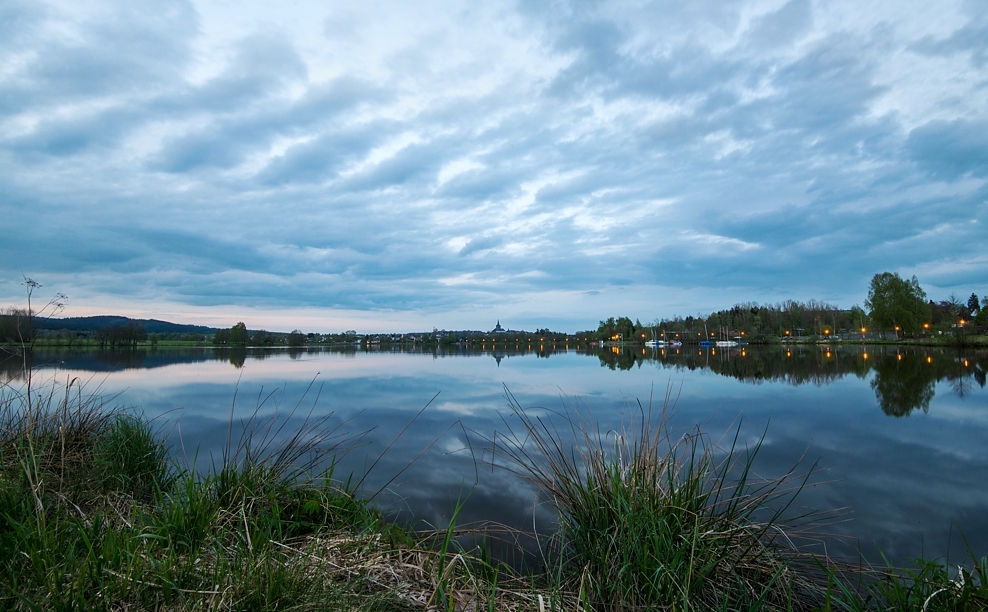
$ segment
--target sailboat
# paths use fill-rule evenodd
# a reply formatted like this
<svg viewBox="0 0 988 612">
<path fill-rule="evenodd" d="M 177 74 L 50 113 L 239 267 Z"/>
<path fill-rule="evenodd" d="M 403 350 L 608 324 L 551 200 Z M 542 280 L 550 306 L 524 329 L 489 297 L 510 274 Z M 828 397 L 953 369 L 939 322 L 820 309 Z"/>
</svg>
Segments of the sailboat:
<svg viewBox="0 0 988 612">
<path fill-rule="evenodd" d="M 657 340 L 655 337 L 655 332 L 654 327 L 651 331 L 652 335 L 652 339 L 645 342 L 645 346 L 651 348 L 658 348 L 667 346 L 667 342 L 664 340 Z"/>
<path fill-rule="evenodd" d="M 734 347 L 738 346 L 738 342 L 733 340 L 724 339 L 720 339 L 715 342 L 716 347 Z M 721 329 L 722 335 L 726 335 L 725 330 Z"/>
</svg>

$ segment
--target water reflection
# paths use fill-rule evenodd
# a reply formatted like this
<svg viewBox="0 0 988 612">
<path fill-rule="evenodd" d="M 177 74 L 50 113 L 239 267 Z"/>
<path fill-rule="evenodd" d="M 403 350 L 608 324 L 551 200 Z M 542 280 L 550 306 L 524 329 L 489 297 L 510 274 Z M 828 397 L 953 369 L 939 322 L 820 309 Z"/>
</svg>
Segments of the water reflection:
<svg viewBox="0 0 988 612">
<path fill-rule="evenodd" d="M 921 347 L 885 346 L 805 346 L 771 347 L 752 346 L 730 349 L 690 347 L 656 349 L 611 347 L 602 350 L 586 347 L 505 344 L 474 348 L 456 345 L 439 348 L 360 347 L 292 349 L 250 348 L 199 348 L 102 351 L 81 349 L 39 350 L 27 355 L 9 353 L 0 356 L 0 381 L 23 379 L 24 368 L 71 370 L 106 373 L 132 369 L 146 369 L 205 362 L 227 362 L 239 370 L 249 361 L 258 361 L 285 354 L 294 361 L 324 353 L 354 357 L 359 354 L 402 354 L 430 356 L 434 359 L 463 357 L 490 358 L 498 368 L 508 359 L 530 356 L 541 358 L 573 353 L 597 359 L 602 367 L 615 371 L 629 371 L 650 367 L 677 372 L 707 371 L 750 384 L 773 382 L 796 386 L 810 384 L 818 386 L 830 384 L 849 376 L 861 379 L 871 378 L 870 385 L 883 412 L 889 416 L 902 417 L 916 410 L 928 412 L 937 382 L 946 381 L 959 397 L 967 396 L 974 387 L 985 388 L 988 368 L 988 351 L 960 351 Z"/>
<path fill-rule="evenodd" d="M 237 348 L 231 348 L 229 351 L 229 362 L 237 368 L 242 368 L 246 361 L 247 355 L 247 350 L 242 347 Z"/>
<path fill-rule="evenodd" d="M 875 374 L 870 384 L 875 393 L 882 411 L 886 414 L 895 417 L 906 416 L 916 409 L 928 412 L 930 403 L 935 394 L 935 384 L 938 378 L 937 371 L 919 355 L 914 353 L 899 354 L 893 355 L 883 355 L 871 361 Z"/>
<path fill-rule="evenodd" d="M 893 346 L 868 347 L 864 346 L 834 347 L 801 346 L 776 348 L 748 347 L 731 350 L 698 348 L 620 351 L 614 349 L 596 353 L 601 366 L 613 370 L 629 370 L 651 364 L 670 369 L 706 370 L 747 383 L 778 382 L 796 386 L 810 384 L 819 386 L 833 383 L 850 375 L 863 380 L 873 373 L 871 383 L 880 407 L 885 414 L 896 417 L 905 416 L 917 409 L 927 412 L 938 381 L 947 381 L 959 397 L 969 394 L 973 384 L 985 388 L 988 352 Z"/>
<path fill-rule="evenodd" d="M 14 352 L 0 353 L 0 381 L 23 380 L 25 368 L 29 370 L 77 370 L 85 372 L 102 373 L 115 372 L 124 370 L 158 368 L 178 364 L 229 360 L 229 352 L 217 351 L 205 348 L 199 349 L 161 350 L 141 348 L 123 351 L 71 348 L 53 350 L 37 349 L 26 353 Z"/>
<path fill-rule="evenodd" d="M 806 508 L 853 508 L 852 519 L 833 528 L 900 561 L 919 554 L 943 554 L 950 544 L 949 526 L 958 524 L 977 551 L 988 550 L 988 493 L 977 474 L 988 473 L 988 392 L 984 389 L 988 353 L 885 346 L 817 346 L 720 348 L 612 349 L 601 351 L 579 346 L 497 345 L 474 350 L 456 346 L 434 350 L 348 347 L 344 350 L 200 349 L 112 352 L 82 351 L 38 351 L 28 357 L 39 378 L 94 375 L 107 393 L 121 393 L 119 402 L 159 418 L 177 454 L 207 461 L 221 449 L 230 430 L 231 396 L 236 395 L 236 422 L 274 389 L 280 389 L 263 408 L 294 406 L 315 378 L 311 406 L 319 416 L 333 412 L 354 431 L 370 431 L 361 448 L 340 463 L 340 473 L 362 473 L 385 448 L 390 448 L 364 486 L 369 492 L 387 488 L 377 501 L 393 510 L 442 527 L 459 497 L 471 494 L 462 520 L 494 520 L 524 529 L 551 532 L 551 513 L 522 481 L 478 463 L 486 440 L 506 426 L 504 385 L 527 407 L 555 409 L 568 403 L 590 406 L 603 431 L 619 431 L 630 411 L 669 381 L 683 388 L 674 412 L 673 431 L 684 431 L 700 424 L 715 437 L 731 429 L 743 415 L 742 439 L 751 444 L 771 426 L 759 456 L 758 473 L 768 476 L 784 473 L 804 454 L 828 467 L 827 485 L 805 490 L 799 498 Z M 0 376 L 9 381 L 24 376 L 21 355 L 0 360 Z M 438 392 L 442 392 L 393 447 L 389 446 L 411 418 Z M 430 450 L 409 466 L 410 460 L 429 446 Z"/>
</svg>

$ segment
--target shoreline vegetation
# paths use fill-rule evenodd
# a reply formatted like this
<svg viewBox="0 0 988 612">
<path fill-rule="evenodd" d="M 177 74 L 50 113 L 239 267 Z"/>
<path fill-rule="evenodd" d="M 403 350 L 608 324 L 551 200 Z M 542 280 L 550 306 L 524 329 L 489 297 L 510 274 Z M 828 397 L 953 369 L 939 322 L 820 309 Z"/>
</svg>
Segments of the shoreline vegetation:
<svg viewBox="0 0 988 612">
<path fill-rule="evenodd" d="M 818 344 L 839 343 L 924 345 L 929 346 L 988 346 L 988 296 L 971 295 L 965 300 L 953 294 L 939 302 L 928 298 L 915 276 L 905 280 L 896 273 L 884 272 L 873 276 L 864 304 L 868 311 L 856 305 L 847 310 L 825 302 L 789 300 L 774 304 L 745 302 L 705 315 L 654 319 L 646 323 L 625 316 L 601 320 L 596 329 L 570 333 L 541 328 L 534 331 L 503 329 L 499 321 L 491 331 L 434 329 L 430 332 L 359 334 L 355 329 L 337 333 L 273 332 L 262 329 L 251 330 L 241 321 L 226 329 L 107 315 L 58 319 L 53 317 L 63 309 L 68 297 L 58 294 L 37 312 L 31 305 L 32 292 L 42 285 L 26 277 L 27 309 L 0 308 L 0 345 L 93 346 L 103 349 L 178 346 L 212 346 L 242 348 L 329 346 L 430 346 L 456 345 L 474 347 L 509 345 L 639 346 L 648 343 L 680 342 L 685 345 L 724 342 L 744 344 Z"/>
<path fill-rule="evenodd" d="M 598 431 L 589 413 L 574 408 L 558 414 L 525 409 L 506 391 L 514 424 L 490 441 L 498 450 L 496 465 L 534 483 L 559 518 L 559 531 L 538 541 L 546 563 L 521 572 L 491 557 L 482 532 L 457 526 L 455 508 L 449 526 L 421 531 L 390 523 L 374 508 L 357 475 L 335 474 L 334 459 L 358 444 L 361 437 L 309 418 L 299 431 L 283 432 L 254 412 L 241 439 L 228 439 L 222 459 L 205 472 L 172 459 L 154 424 L 83 388 L 77 380 L 35 382 L 29 373 L 22 384 L 0 386 L 0 585 L 0 608 L 20 610 L 269 610 L 982 610 L 988 607 L 988 560 L 971 551 L 964 561 L 919 560 L 913 568 L 854 566 L 802 552 L 795 544 L 819 528 L 824 515 L 790 518 L 785 513 L 812 471 L 796 467 L 780 480 L 759 481 L 750 469 L 758 447 L 718 446 L 699 430 L 677 435 L 665 429 L 665 410 L 642 405 L 638 418 L 618 435 Z"/>
<path fill-rule="evenodd" d="M 209 340 L 144 340 L 125 347 L 114 346 L 113 350 L 124 348 L 219 348 L 223 349 L 308 348 L 335 348 L 355 346 L 395 347 L 440 346 L 458 345 L 473 348 L 513 345 L 529 347 L 550 345 L 553 349 L 566 348 L 579 349 L 606 346 L 644 347 L 646 341 L 640 339 L 627 341 L 594 340 L 573 336 L 543 337 L 539 338 L 527 336 L 448 341 L 434 340 L 410 340 L 406 341 L 372 340 L 324 342 L 308 343 L 293 347 L 283 344 L 266 344 L 218 345 Z M 821 336 L 800 336 L 773 338 L 759 338 L 745 340 L 744 344 L 763 346 L 794 345 L 890 345 L 944 347 L 988 347 L 988 333 L 970 333 L 962 335 L 925 336 L 893 338 L 878 335 L 861 337 Z M 38 347 L 77 348 L 110 348 L 91 338 L 72 338 L 53 336 L 38 336 L 30 345 Z M 694 339 L 681 340 L 685 346 L 699 346 L 701 341 Z M 20 348 L 19 343 L 10 343 L 13 348 Z"/>
</svg>

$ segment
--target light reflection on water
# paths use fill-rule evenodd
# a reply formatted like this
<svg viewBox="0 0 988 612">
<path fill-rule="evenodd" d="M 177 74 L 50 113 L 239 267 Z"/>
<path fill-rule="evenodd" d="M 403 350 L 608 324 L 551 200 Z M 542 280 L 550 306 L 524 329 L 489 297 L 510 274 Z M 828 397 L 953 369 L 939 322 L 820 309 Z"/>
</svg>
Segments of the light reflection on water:
<svg viewBox="0 0 988 612">
<path fill-rule="evenodd" d="M 819 509 L 848 508 L 844 521 L 830 526 L 830 532 L 854 537 L 872 559 L 877 546 L 896 562 L 923 554 L 933 556 L 963 554 L 962 541 L 952 526 L 959 527 L 979 555 L 988 553 L 988 489 L 982 485 L 988 470 L 988 394 L 984 388 L 988 355 L 888 347 L 828 347 L 750 347 L 740 350 L 665 349 L 590 353 L 562 351 L 408 354 L 397 352 L 171 351 L 102 354 L 76 351 L 38 353 L 33 357 L 37 376 L 67 380 L 77 376 L 161 422 L 178 456 L 206 458 L 225 444 L 231 404 L 236 389 L 236 418 L 247 418 L 259 403 L 261 415 L 284 414 L 298 403 L 300 413 L 327 414 L 353 432 L 370 431 L 362 445 L 343 459 L 340 470 L 362 473 L 426 403 L 439 394 L 385 455 L 365 483 L 365 491 L 378 491 L 396 472 L 406 470 L 377 497 L 384 508 L 435 526 L 444 526 L 458 497 L 470 495 L 461 521 L 491 520 L 526 529 L 551 530 L 551 511 L 537 504 L 533 489 L 515 476 L 490 468 L 484 441 L 511 422 L 504 393 L 505 385 L 525 407 L 586 406 L 605 430 L 618 427 L 653 394 L 660 399 L 669 384 L 678 398 L 670 426 L 685 431 L 697 424 L 716 438 L 735 425 L 741 427 L 741 441 L 752 444 L 767 430 L 756 468 L 765 476 L 781 474 L 803 455 L 827 469 L 815 478 L 826 483 L 802 491 L 799 505 Z M 21 372 L 20 360 L 0 363 L 0 378 L 16 384 Z M 829 539 L 828 551 L 846 555 L 852 546 Z M 409 467 L 410 459 L 428 447 L 423 456 Z"/>
</svg>

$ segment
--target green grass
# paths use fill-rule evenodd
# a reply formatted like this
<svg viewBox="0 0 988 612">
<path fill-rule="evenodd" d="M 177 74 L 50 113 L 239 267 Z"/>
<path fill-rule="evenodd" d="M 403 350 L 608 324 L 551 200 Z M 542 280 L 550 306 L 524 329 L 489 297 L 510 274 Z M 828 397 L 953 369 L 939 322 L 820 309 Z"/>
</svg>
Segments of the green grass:
<svg viewBox="0 0 988 612">
<path fill-rule="evenodd" d="M 546 562 L 544 571 L 522 576 L 492 559 L 482 546 L 464 550 L 456 520 L 462 505 L 455 506 L 448 527 L 417 534 L 389 524 L 355 492 L 354 480 L 336 478 L 334 460 L 359 440 L 310 415 L 296 431 L 284 431 L 288 418 L 259 418 L 265 397 L 246 421 L 246 433 L 234 441 L 231 428 L 223 458 L 207 472 L 173 462 L 154 424 L 110 405 L 113 399 L 85 391 L 76 379 L 35 385 L 28 375 L 25 385 L 0 387 L 0 609 L 25 610 L 673 610 L 895 610 L 968 611 L 988 609 L 988 560 L 974 556 L 959 567 L 925 560 L 906 570 L 849 568 L 801 554 L 788 539 L 809 523 L 782 518 L 806 480 L 794 471 L 777 480 L 761 481 L 751 474 L 758 447 L 740 448 L 736 438 L 723 450 L 697 431 L 674 437 L 665 429 L 665 414 L 652 415 L 648 407 L 622 432 L 600 432 L 586 412 L 547 413 L 524 410 L 508 394 L 521 427 L 496 440 L 497 460 L 533 481 L 559 514 L 559 530 L 540 541 Z"/>
<path fill-rule="evenodd" d="M 822 609 L 828 611 L 865 612 L 876 610 L 895 612 L 982 612 L 988 609 L 988 557 L 979 558 L 969 549 L 969 557 L 964 563 L 952 565 L 936 560 L 915 559 L 912 568 L 897 568 L 887 561 L 883 567 L 876 568 L 870 566 L 839 569 L 835 564 L 821 566 L 829 576 L 825 604 Z"/>
<path fill-rule="evenodd" d="M 552 543 L 559 580 L 595 610 L 745 610 L 810 609 L 819 599 L 820 589 L 800 571 L 806 560 L 788 543 L 783 527 L 799 528 L 782 520 L 782 513 L 804 483 L 791 473 L 784 478 L 765 482 L 752 479 L 751 468 L 758 447 L 742 453 L 735 446 L 720 454 L 699 431 L 671 440 L 664 430 L 665 414 L 651 415 L 651 407 L 640 409 L 639 417 L 623 432 L 599 432 L 588 415 L 572 409 L 563 414 L 535 413 L 524 409 L 508 394 L 521 426 L 497 443 L 516 471 L 534 482 L 559 515 L 560 527 Z"/>
<path fill-rule="evenodd" d="M 75 380 L 34 385 L 29 375 L 24 387 L 0 386 L 0 609 L 27 610 L 198 610 L 416 610 L 430 602 L 439 608 L 507 610 L 535 597 L 524 580 L 503 578 L 501 566 L 469 556 L 447 538 L 444 546 L 432 546 L 433 533 L 421 538 L 381 520 L 381 515 L 356 496 L 353 486 L 334 477 L 334 459 L 359 440 L 328 426 L 326 420 L 307 418 L 297 431 L 284 432 L 288 418 L 259 419 L 264 397 L 246 423 L 246 433 L 234 441 L 231 434 L 221 461 L 205 473 L 173 462 L 152 424 L 129 412 L 114 409 L 96 393 L 86 394 Z"/>
</svg>

